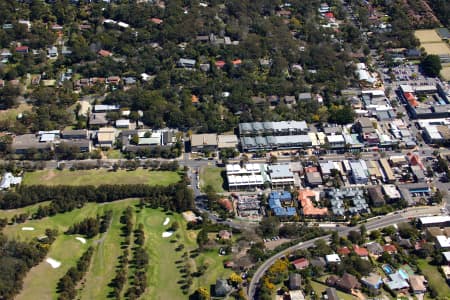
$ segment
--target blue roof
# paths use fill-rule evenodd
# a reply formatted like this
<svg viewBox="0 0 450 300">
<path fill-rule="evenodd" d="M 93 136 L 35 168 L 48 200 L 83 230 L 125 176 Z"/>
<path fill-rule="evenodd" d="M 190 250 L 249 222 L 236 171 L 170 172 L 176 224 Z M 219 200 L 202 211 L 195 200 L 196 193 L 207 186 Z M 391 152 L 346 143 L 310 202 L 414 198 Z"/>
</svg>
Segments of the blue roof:
<svg viewBox="0 0 450 300">
<path fill-rule="evenodd" d="M 296 214 L 296 209 L 293 207 L 286 207 L 288 208 L 280 207 L 275 207 L 273 210 L 276 216 L 295 216 Z"/>
<path fill-rule="evenodd" d="M 273 209 L 277 207 L 281 207 L 281 203 L 279 199 L 275 199 L 271 198 L 269 200 L 269 205 L 271 209 Z"/>
</svg>

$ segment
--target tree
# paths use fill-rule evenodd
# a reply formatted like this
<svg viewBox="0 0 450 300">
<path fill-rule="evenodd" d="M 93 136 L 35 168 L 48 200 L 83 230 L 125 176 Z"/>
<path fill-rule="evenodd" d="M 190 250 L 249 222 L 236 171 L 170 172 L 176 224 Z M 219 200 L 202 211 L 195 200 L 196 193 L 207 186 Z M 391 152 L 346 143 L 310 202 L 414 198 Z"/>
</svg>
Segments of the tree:
<svg viewBox="0 0 450 300">
<path fill-rule="evenodd" d="M 209 292 L 208 289 L 204 288 L 205 287 L 201 287 L 196 290 L 196 298 L 199 300 L 209 300 L 211 297 Z"/>
<path fill-rule="evenodd" d="M 237 286 L 243 282 L 243 281 L 242 277 L 234 272 L 230 275 L 230 278 L 229 278 L 231 282 L 234 286 Z"/>
<path fill-rule="evenodd" d="M 439 76 L 440 70 L 441 72 L 442 67 L 439 56 L 437 55 L 428 55 L 421 61 L 421 66 L 426 75 L 433 77 L 435 77 Z"/>
<path fill-rule="evenodd" d="M 264 237 L 271 237 L 278 236 L 279 232 L 280 220 L 276 217 L 266 217 L 268 218 L 263 218 L 263 219 L 260 223 L 259 229 L 261 233 Z"/>
</svg>

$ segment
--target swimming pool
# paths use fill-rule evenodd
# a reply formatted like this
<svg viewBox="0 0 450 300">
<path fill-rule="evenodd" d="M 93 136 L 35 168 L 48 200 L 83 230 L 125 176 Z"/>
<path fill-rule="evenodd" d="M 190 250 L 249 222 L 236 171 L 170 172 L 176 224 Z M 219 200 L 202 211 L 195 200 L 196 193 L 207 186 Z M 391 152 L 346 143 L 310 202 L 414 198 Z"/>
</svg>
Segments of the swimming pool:
<svg viewBox="0 0 450 300">
<path fill-rule="evenodd" d="M 382 266 L 383 271 L 388 275 L 393 274 L 394 272 L 393 268 L 390 265 L 386 264 Z"/>
<path fill-rule="evenodd" d="M 405 270 L 401 269 L 399 269 L 398 272 L 401 276 L 402 278 L 406 280 L 409 279 L 409 275 L 408 274 Z"/>
</svg>

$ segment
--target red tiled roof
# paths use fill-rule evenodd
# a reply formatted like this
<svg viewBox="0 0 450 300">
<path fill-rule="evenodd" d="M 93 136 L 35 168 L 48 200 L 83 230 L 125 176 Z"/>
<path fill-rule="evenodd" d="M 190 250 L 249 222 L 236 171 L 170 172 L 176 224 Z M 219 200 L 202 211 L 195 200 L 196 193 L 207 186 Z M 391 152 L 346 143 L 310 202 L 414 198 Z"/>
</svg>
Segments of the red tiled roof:
<svg viewBox="0 0 450 300">
<path fill-rule="evenodd" d="M 327 208 L 319 208 L 315 207 L 311 199 L 316 197 L 316 191 L 305 189 L 301 189 L 303 190 L 299 190 L 298 199 L 302 207 L 303 213 L 305 215 L 325 215 L 329 212 Z"/>
<path fill-rule="evenodd" d="M 300 258 L 291 262 L 291 264 L 295 266 L 296 269 L 303 269 L 308 267 L 309 266 L 309 262 L 308 259 L 304 258 Z"/>
<path fill-rule="evenodd" d="M 366 248 L 360 247 L 357 245 L 353 245 L 353 249 L 355 253 L 359 256 L 368 256 L 368 250 Z"/>
<path fill-rule="evenodd" d="M 242 60 L 241 59 L 237 59 L 232 61 L 233 65 L 238 65 L 242 63 Z"/>
<path fill-rule="evenodd" d="M 222 60 L 217 61 L 215 62 L 215 66 L 218 68 L 223 68 L 225 66 L 226 62 Z"/>
<path fill-rule="evenodd" d="M 342 255 L 346 255 L 350 254 L 351 251 L 350 250 L 348 247 L 342 247 L 337 250 L 338 254 Z"/>
<path fill-rule="evenodd" d="M 104 57 L 108 57 L 113 55 L 112 54 L 110 51 L 104 50 L 103 49 L 99 51 L 98 54 Z"/>
<path fill-rule="evenodd" d="M 383 250 L 386 252 L 390 253 L 394 253 L 398 251 L 397 250 L 395 246 L 391 244 L 387 244 L 383 246 Z"/>
<path fill-rule="evenodd" d="M 327 12 L 326 14 L 325 12 L 325 17 L 330 19 L 333 18 L 334 18 L 334 14 L 331 12 Z"/>
<path fill-rule="evenodd" d="M 162 20 L 158 18 L 151 18 L 150 21 L 155 24 L 159 24 L 158 25 L 163 23 L 163 20 Z"/>
<path fill-rule="evenodd" d="M 18 46 L 17 48 L 16 46 L 16 51 L 28 51 L 29 47 L 27 46 Z"/>
<path fill-rule="evenodd" d="M 233 206 L 230 200 L 229 200 L 225 198 L 220 198 L 222 199 L 219 199 L 218 203 L 223 207 L 229 211 L 233 211 Z"/>
</svg>

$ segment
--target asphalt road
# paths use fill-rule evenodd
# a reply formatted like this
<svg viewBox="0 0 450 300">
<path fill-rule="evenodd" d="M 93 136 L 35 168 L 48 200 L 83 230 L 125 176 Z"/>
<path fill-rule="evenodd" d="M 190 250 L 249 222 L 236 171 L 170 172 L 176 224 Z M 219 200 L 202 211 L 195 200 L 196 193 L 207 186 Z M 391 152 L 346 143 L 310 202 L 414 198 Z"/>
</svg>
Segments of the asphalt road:
<svg viewBox="0 0 450 300">
<path fill-rule="evenodd" d="M 384 216 L 373 218 L 364 224 L 368 231 L 378 229 L 399 223 L 405 222 L 409 220 L 409 218 L 414 217 L 424 216 L 438 214 L 440 211 L 440 207 L 431 207 L 411 208 L 401 212 L 392 213 Z M 253 276 L 248 288 L 248 299 L 254 299 L 257 285 L 262 277 L 270 266 L 278 259 L 280 259 L 288 253 L 298 250 L 305 249 L 312 247 L 317 240 L 322 239 L 330 242 L 331 235 L 327 235 L 306 241 L 290 247 L 274 255 L 264 262 L 257 270 Z M 360 226 L 350 227 L 338 232 L 339 236 L 346 236 L 350 231 L 359 229 Z"/>
</svg>

